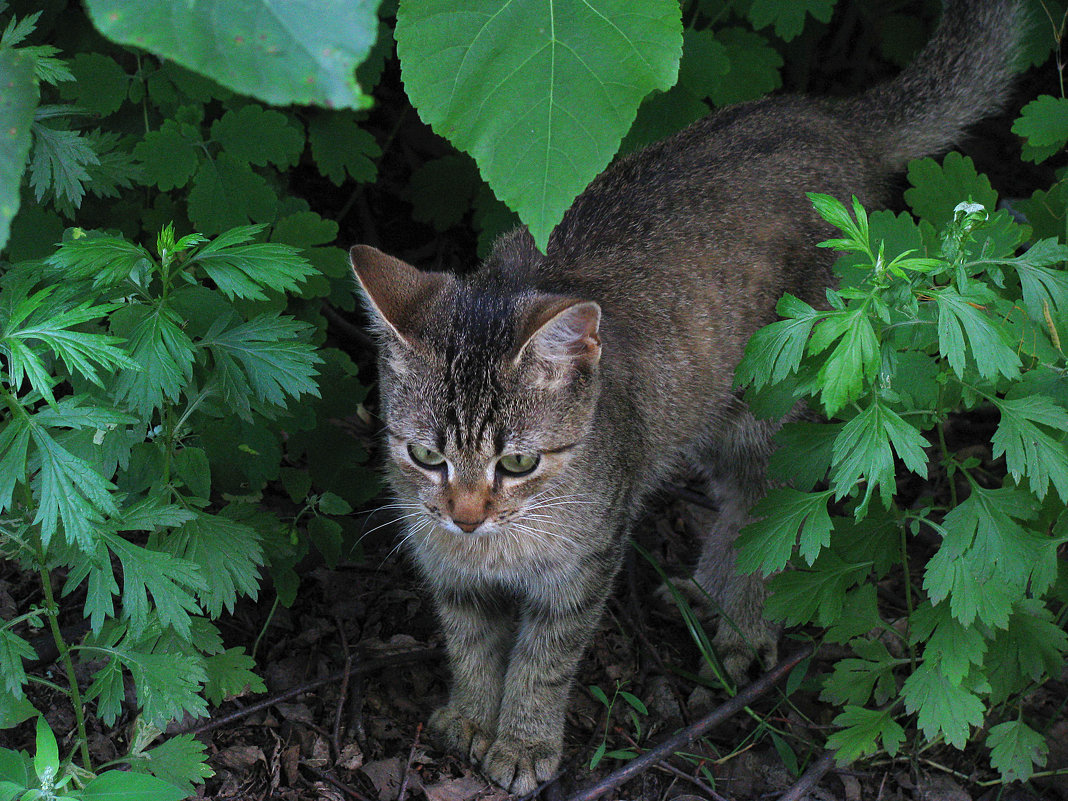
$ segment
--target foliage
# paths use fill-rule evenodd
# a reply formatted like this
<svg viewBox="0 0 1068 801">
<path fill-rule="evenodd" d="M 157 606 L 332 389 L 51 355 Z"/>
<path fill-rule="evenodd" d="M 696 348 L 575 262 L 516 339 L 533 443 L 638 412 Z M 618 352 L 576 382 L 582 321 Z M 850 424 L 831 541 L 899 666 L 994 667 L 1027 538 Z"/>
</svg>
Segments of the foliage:
<svg viewBox="0 0 1068 801">
<path fill-rule="evenodd" d="M 824 680 L 823 698 L 843 706 L 829 741 L 841 764 L 881 749 L 894 756 L 904 740 L 901 713 L 913 714 L 925 738 L 963 748 L 976 728 L 994 722 L 986 738 L 991 764 L 1005 780 L 1027 780 L 1048 750 L 1039 724 L 1025 720 L 1022 694 L 1060 671 L 1068 645 L 1065 629 L 1064 563 L 1056 554 L 1068 538 L 1068 387 L 1060 335 L 1068 323 L 1068 247 L 1052 238 L 1038 240 L 1016 255 L 1030 230 L 974 201 L 957 204 L 948 223 L 940 202 L 947 194 L 988 196 L 992 190 L 966 159 L 952 153 L 941 166 L 930 160 L 913 165 L 914 187 L 906 196 L 921 218 L 867 211 L 854 199 L 851 210 L 829 195 L 809 195 L 819 214 L 842 233 L 822 244 L 842 252 L 840 289 L 827 291 L 827 307 L 819 310 L 787 294 L 777 308 L 784 318 L 753 335 L 736 378 L 755 400 L 781 406 L 806 398 L 826 415 L 827 423 L 789 423 L 782 429 L 778 479 L 791 485 L 775 491 L 753 511 L 757 519 L 739 537 L 740 563 L 745 570 L 779 574 L 770 579 L 769 614 L 791 625 L 813 623 L 828 629 L 827 640 L 847 643 L 857 657 L 842 659 Z M 952 426 L 960 414 L 986 408 L 999 417 L 985 461 L 954 443 Z M 904 585 L 903 610 L 866 590 L 890 575 Z M 931 539 L 936 547 L 925 562 L 909 561 L 908 538 Z M 944 489 L 936 495 L 909 490 L 909 473 Z"/>
<path fill-rule="evenodd" d="M 74 746 L 89 769 L 81 701 L 107 727 L 137 716 L 124 765 L 168 785 L 157 793 L 128 772 L 84 773 L 37 731 L 37 757 L 0 750 L 0 794 L 43 791 L 46 766 L 70 797 L 167 797 L 204 779 L 203 748 L 184 735 L 156 742 L 165 721 L 259 686 L 250 655 L 223 642 L 214 622 L 267 576 L 277 604 L 294 602 L 301 560 L 312 550 L 329 565 L 358 552 L 351 512 L 378 492 L 362 440 L 335 423 L 358 412 L 367 389 L 352 359 L 334 346 L 346 331 L 326 322 L 355 307 L 345 252 L 334 242 L 435 240 L 434 257 L 476 232 L 480 252 L 520 214 L 541 243 L 582 185 L 613 157 L 674 132 L 715 107 L 806 84 L 827 63 L 876 64 L 826 79 L 842 90 L 883 78 L 878 63 L 905 64 L 926 35 L 927 18 L 895 13 L 876 25 L 864 0 L 853 3 L 871 36 L 831 37 L 825 23 L 846 0 L 757 0 L 741 3 L 650 0 L 551 3 L 478 31 L 446 0 L 321 4 L 296 16 L 282 0 L 230 5 L 214 16 L 202 5 L 88 1 L 88 14 L 67 0 L 18 1 L 0 26 L 0 289 L 5 405 L 0 415 L 0 549 L 40 575 L 45 603 L 0 623 L 0 729 L 37 717 L 23 661 L 35 658 L 28 635 L 46 626 L 61 645 L 61 669 L 80 724 Z M 1042 758 L 1042 740 L 1018 703 L 1021 682 L 1042 679 L 1063 650 L 1063 616 L 1038 589 L 1053 576 L 1050 544 L 1068 533 L 1052 511 L 1064 494 L 1062 381 L 1057 376 L 1065 283 L 1053 242 L 1011 255 L 1026 233 L 1001 215 L 945 244 L 953 276 L 911 296 L 926 316 L 903 325 L 904 280 L 922 275 L 916 253 L 887 268 L 877 291 L 857 279 L 843 289 L 874 294 L 864 313 L 847 293 L 831 314 L 784 300 L 785 325 L 766 335 L 779 407 L 813 393 L 835 421 L 792 425 L 781 434 L 798 481 L 758 512 L 769 512 L 742 561 L 771 571 L 790 558 L 800 528 L 799 569 L 780 575 L 771 608 L 794 623 L 814 618 L 858 653 L 826 681 L 844 708 L 841 758 L 901 745 L 899 693 L 922 729 L 958 743 L 981 718 L 996 722 L 987 735 L 992 765 L 1006 778 L 1026 778 Z M 937 257 L 939 229 L 964 196 L 994 207 L 993 191 L 964 159 L 914 164 L 909 200 L 924 222 L 875 213 L 867 232 L 850 231 L 844 238 Z M 865 634 L 888 618 L 866 579 L 892 571 L 902 525 L 916 536 L 940 536 L 945 553 L 908 617 L 918 668 Z M 993 445 L 1006 467 L 926 461 L 945 416 L 991 407 L 1003 418 Z M 1038 98 L 1016 124 L 1028 158 L 1047 166 L 1063 153 L 1063 92 Z M 905 511 L 894 486 L 899 466 L 977 487 L 969 497 Z M 1060 180 L 1016 204 L 1040 241 L 1065 238 L 1068 180 Z M 429 136 L 406 107 L 390 54 L 397 35 L 404 81 L 420 116 L 465 153 Z M 70 613 L 87 616 L 91 633 L 79 643 L 64 642 L 57 622 Z M 1038 25 L 1027 42 L 1027 60 L 1041 64 L 1054 42 Z M 707 638 L 692 612 L 685 621 L 717 670 Z M 967 269 L 983 240 L 1000 260 Z M 90 685 L 75 682 L 74 658 L 89 660 Z M 1033 0 L 1036 13 L 1059 13 L 1065 3 Z M 797 763 L 790 747 L 769 728 L 774 747 Z M 241 91 L 266 102 L 332 105 L 267 108 Z M 874 549 L 848 546 L 861 530 Z M 160 25 L 163 13 L 181 16 L 181 25 Z M 926 347 L 908 337 L 934 331 Z"/>
<path fill-rule="evenodd" d="M 600 686 L 594 685 L 588 687 L 590 694 L 605 708 L 606 730 L 590 761 L 590 770 L 594 769 L 604 758 L 623 760 L 633 759 L 637 754 L 633 749 L 623 749 L 607 750 L 608 737 L 612 719 L 612 713 L 618 699 L 622 700 L 633 732 L 632 744 L 641 739 L 643 730 L 639 716 L 648 716 L 648 710 L 644 703 L 636 696 L 623 688 L 623 684 L 617 681 L 611 700 Z"/>
</svg>

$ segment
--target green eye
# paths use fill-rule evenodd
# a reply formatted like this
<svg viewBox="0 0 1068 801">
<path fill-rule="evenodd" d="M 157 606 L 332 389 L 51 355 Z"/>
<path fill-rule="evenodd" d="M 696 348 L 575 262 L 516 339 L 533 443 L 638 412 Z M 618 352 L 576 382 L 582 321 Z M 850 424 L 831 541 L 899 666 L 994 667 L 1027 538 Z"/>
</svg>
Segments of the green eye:
<svg viewBox="0 0 1068 801">
<path fill-rule="evenodd" d="M 446 462 L 445 457 L 440 453 L 413 442 L 408 444 L 408 452 L 413 461 L 422 467 L 432 469 L 440 467 Z"/>
<path fill-rule="evenodd" d="M 499 460 L 498 465 L 503 472 L 513 475 L 524 475 L 533 471 L 538 465 L 540 461 L 540 455 L 536 454 L 522 454 L 515 453 L 502 456 Z"/>
</svg>

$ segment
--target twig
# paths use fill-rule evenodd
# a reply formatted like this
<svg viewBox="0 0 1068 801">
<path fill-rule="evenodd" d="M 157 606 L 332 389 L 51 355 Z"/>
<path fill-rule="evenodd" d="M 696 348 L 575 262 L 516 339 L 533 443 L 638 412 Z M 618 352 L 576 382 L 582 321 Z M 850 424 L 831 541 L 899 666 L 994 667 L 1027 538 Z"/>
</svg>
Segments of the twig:
<svg viewBox="0 0 1068 801">
<path fill-rule="evenodd" d="M 405 801 L 411 772 L 411 767 L 415 757 L 423 727 L 421 721 L 417 726 L 415 735 L 404 770 L 400 787 L 398 792 L 397 801 Z"/>
<path fill-rule="evenodd" d="M 696 777 L 689 774 L 681 770 L 670 764 L 670 762 L 664 761 L 657 765 L 656 768 L 669 772 L 681 779 L 692 784 L 714 801 L 730 801 Z"/>
<path fill-rule="evenodd" d="M 355 666 L 300 685 L 224 716 L 211 719 L 200 726 L 185 726 L 174 733 L 179 734 L 191 733 L 198 734 L 231 724 L 256 712 L 324 685 L 340 681 L 344 675 L 362 676 L 385 669 L 438 660 L 444 656 L 444 648 L 410 650 L 409 651 L 369 660 L 360 660 Z"/>
<path fill-rule="evenodd" d="M 302 767 L 315 775 L 319 779 L 328 783 L 339 790 L 346 795 L 358 801 L 371 801 L 371 799 L 348 786 L 327 772 L 306 763 L 300 763 Z"/>
<path fill-rule="evenodd" d="M 591 801 L 614 789 L 667 758 L 676 751 L 687 748 L 691 743 L 717 725 L 733 716 L 770 690 L 798 664 L 814 652 L 813 645 L 806 645 L 724 703 L 694 723 L 684 728 L 649 751 L 631 761 L 600 781 L 589 785 L 571 796 L 568 801 Z"/>
<path fill-rule="evenodd" d="M 352 660 L 348 645 L 343 623 L 339 618 L 335 618 L 335 623 L 341 642 L 342 650 L 345 656 L 345 664 L 341 686 L 336 706 L 332 732 L 332 741 L 334 749 L 335 759 L 340 759 L 341 751 L 341 723 L 348 696 L 348 689 Z"/>
<path fill-rule="evenodd" d="M 809 767 L 796 783 L 781 796 L 778 801 L 800 801 L 821 779 L 834 765 L 836 752 L 829 750 L 823 753 L 820 758 Z"/>
</svg>

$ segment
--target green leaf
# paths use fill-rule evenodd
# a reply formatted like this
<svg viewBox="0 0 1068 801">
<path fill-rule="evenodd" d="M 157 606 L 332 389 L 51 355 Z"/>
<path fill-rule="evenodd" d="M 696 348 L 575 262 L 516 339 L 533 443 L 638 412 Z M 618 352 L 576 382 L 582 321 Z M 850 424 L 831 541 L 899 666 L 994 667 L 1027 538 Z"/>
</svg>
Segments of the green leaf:
<svg viewBox="0 0 1068 801">
<path fill-rule="evenodd" d="M 171 653 L 151 654 L 128 649 L 118 649 L 116 653 L 121 661 L 130 671 L 135 683 L 139 700 L 142 704 L 144 717 L 151 723 L 162 725 L 187 713 L 197 717 L 207 714 L 207 705 L 200 692 L 206 677 L 202 659 L 183 653 Z"/>
<path fill-rule="evenodd" d="M 154 267 L 152 256 L 142 247 L 118 237 L 104 236 L 92 236 L 66 240 L 45 262 L 70 280 L 92 280 L 94 289 L 115 286 L 128 279 L 139 285 L 147 284 L 147 277 Z M 78 308 L 97 308 L 101 316 L 114 308 L 107 306 L 91 307 L 88 302 Z"/>
<path fill-rule="evenodd" d="M 818 354 L 834 341 L 838 342 L 819 370 L 820 395 L 828 416 L 832 416 L 844 406 L 860 397 L 865 383 L 873 381 L 878 373 L 880 362 L 880 351 L 879 342 L 868 314 L 859 306 L 854 309 L 826 315 L 816 326 L 807 349 L 808 354 Z"/>
<path fill-rule="evenodd" d="M 240 162 L 262 166 L 271 163 L 283 170 L 295 165 L 304 147 L 304 135 L 298 125 L 293 124 L 288 116 L 275 110 L 266 110 L 255 104 L 249 104 L 235 110 L 228 110 L 211 125 L 212 138 L 222 145 L 228 155 Z"/>
<path fill-rule="evenodd" d="M 993 402 L 1002 415 L 999 425 L 991 440 L 995 459 L 1004 453 L 1007 467 L 1017 484 L 1026 475 L 1031 490 L 1040 500 L 1044 498 L 1051 480 L 1063 502 L 1068 503 L 1068 445 L 1065 441 L 1065 432 L 1068 428 L 1068 412 L 1043 395 L 1031 395 L 1014 400 L 993 398 Z M 1056 437 L 1046 428 L 1058 433 Z"/>
<path fill-rule="evenodd" d="M 318 272 L 299 253 L 298 248 L 278 243 L 249 243 L 251 239 L 262 230 L 262 226 L 243 226 L 228 231 L 218 236 L 189 259 L 186 266 L 199 265 L 229 299 L 240 298 L 264 301 L 267 297 L 262 288 L 283 292 L 293 292 L 299 283 Z"/>
<path fill-rule="evenodd" d="M 771 45 L 765 37 L 746 28 L 731 27 L 717 31 L 716 38 L 724 46 L 730 66 L 727 74 L 715 87 L 709 95 L 714 105 L 721 107 L 758 98 L 782 86 L 780 71 L 784 63 L 782 57 Z"/>
<path fill-rule="evenodd" d="M 824 688 L 820 696 L 822 700 L 848 705 L 863 705 L 871 698 L 874 690 L 878 705 L 897 694 L 897 687 L 893 672 L 897 662 L 879 640 L 856 639 L 851 645 L 859 658 L 844 658 L 836 662 L 832 673 L 824 678 Z"/>
<path fill-rule="evenodd" d="M 825 635 L 826 641 L 841 643 L 870 632 L 883 626 L 883 622 L 879 614 L 874 584 L 865 583 L 848 591 L 840 616 L 830 627 Z"/>
<path fill-rule="evenodd" d="M 333 569 L 341 558 L 342 538 L 342 528 L 340 524 L 333 520 L 319 516 L 315 516 L 309 522 L 307 532 L 309 538 L 322 555 L 329 569 Z"/>
<path fill-rule="evenodd" d="M 145 416 L 162 404 L 165 398 L 175 402 L 191 379 L 194 356 L 193 344 L 182 328 L 183 321 L 168 307 L 161 305 L 148 306 L 131 306 L 116 313 L 112 318 L 113 327 L 118 320 L 129 327 L 128 348 L 135 362 L 140 366 L 141 370 L 127 370 L 120 373 L 114 386 L 117 399 L 127 401 L 133 410 Z"/>
<path fill-rule="evenodd" d="M 930 445 L 918 431 L 882 402 L 876 400 L 845 425 L 835 440 L 832 456 L 831 485 L 838 500 L 856 491 L 863 478 L 866 485 L 863 498 L 855 513 L 858 518 L 863 516 L 873 492 L 878 486 L 883 505 L 889 507 L 896 490 L 894 452 L 900 457 L 907 468 L 923 477 L 927 475 L 927 459 L 924 449 Z"/>
<path fill-rule="evenodd" d="M 38 779 L 43 781 L 47 778 L 53 780 L 58 779 L 59 761 L 58 745 L 54 734 L 43 716 L 39 716 L 36 723 L 36 733 L 35 742 L 36 748 L 33 763 Z"/>
<path fill-rule="evenodd" d="M 225 399 L 237 408 L 239 403 L 232 393 L 250 390 L 259 401 L 277 406 L 285 406 L 287 396 L 295 399 L 305 393 L 318 397 L 319 393 L 314 378 L 318 373 L 316 365 L 323 363 L 312 346 L 300 341 L 310 326 L 283 316 L 261 315 L 248 322 L 227 329 L 225 319 L 207 333 L 200 345 L 211 349 L 217 369 L 229 377 L 231 394 Z"/>
<path fill-rule="evenodd" d="M 959 749 L 963 749 L 969 738 L 970 726 L 981 726 L 984 718 L 984 705 L 977 695 L 961 683 L 952 681 L 932 663 L 925 662 L 903 684 L 902 693 L 908 713 L 918 713 L 918 724 L 926 737 L 930 740 L 941 734 L 948 743 Z"/>
<path fill-rule="evenodd" d="M 925 661 L 935 665 L 956 685 L 964 681 L 973 666 L 981 666 L 988 645 L 983 633 L 973 626 L 966 626 L 954 617 L 948 604 L 942 603 L 935 605 L 927 603 L 920 606 L 913 612 L 909 622 L 909 642 L 913 645 L 926 642 L 923 653 Z"/>
<path fill-rule="evenodd" d="M 770 455 L 768 466 L 769 475 L 779 480 L 791 483 L 794 487 L 803 491 L 810 489 L 825 478 L 832 462 L 833 444 L 842 428 L 842 424 L 798 422 L 785 424 L 773 438 L 778 448 Z"/>
<path fill-rule="evenodd" d="M 112 552 L 117 556 L 123 566 L 123 619 L 127 621 L 132 636 L 138 637 L 148 623 L 150 608 L 148 597 L 151 593 L 154 607 L 163 623 L 172 626 L 179 635 L 187 637 L 190 631 L 190 615 L 200 613 L 193 593 L 204 593 L 207 587 L 199 565 L 189 560 L 176 557 L 172 554 L 138 546 L 106 531 L 103 535 Z"/>
<path fill-rule="evenodd" d="M 882 746 L 892 757 L 896 755 L 905 738 L 905 731 L 894 719 L 893 710 L 871 710 L 848 704 L 832 723 L 843 728 L 828 737 L 827 748 L 836 751 L 835 755 L 837 764 L 843 767 L 863 756 L 879 751 L 878 742 L 882 741 Z"/>
<path fill-rule="evenodd" d="M 199 512 L 196 517 L 175 531 L 161 536 L 154 542 L 161 550 L 196 566 L 202 579 L 198 596 L 205 611 L 213 618 L 218 617 L 224 608 L 232 613 L 238 596 L 247 595 L 254 599 L 258 591 L 259 569 L 264 560 L 259 535 L 253 528 L 226 518 Z"/>
<path fill-rule="evenodd" d="M 1046 312 L 1063 312 L 1068 310 L 1068 273 L 1063 269 L 1050 269 L 1051 265 L 1068 261 L 1068 246 L 1063 245 L 1052 239 L 1044 239 L 1034 244 L 1020 257 L 1004 262 L 1015 267 L 1020 278 L 1024 304 L 1031 319 L 1045 323 Z"/>
<path fill-rule="evenodd" d="M 405 88 L 424 121 L 458 148 L 473 156 L 484 178 L 500 199 L 520 214 L 539 248 L 545 249 L 550 234 L 576 196 L 607 166 L 630 126 L 643 97 L 654 89 L 666 90 L 675 82 L 682 45 L 680 7 L 671 0 L 552 0 L 547 4 L 500 3 L 495 0 L 425 0 L 400 4 L 396 34 Z"/>
<path fill-rule="evenodd" d="M 799 625 L 815 620 L 818 625 L 826 627 L 839 618 L 845 601 L 847 589 L 862 580 L 870 570 L 870 563 L 853 564 L 845 562 L 830 551 L 825 549 L 810 569 L 799 569 L 781 573 L 771 578 L 767 584 L 772 593 L 767 602 L 765 612 L 770 619 L 783 621 L 788 625 Z"/>
<path fill-rule="evenodd" d="M 1068 645 L 1068 634 L 1059 626 L 1051 613 L 1040 601 L 1029 598 L 1017 602 L 1007 626 L 1002 630 L 998 630 L 990 643 L 984 668 L 992 686 L 991 702 L 996 704 L 1023 690 L 1028 683 L 1042 681 L 1045 677 L 1058 676 L 1063 667 Z"/>
<path fill-rule="evenodd" d="M 22 660 L 35 660 L 38 656 L 31 645 L 9 629 L 0 628 L 0 677 L 2 677 L 2 685 L 7 692 L 16 697 L 23 697 L 23 686 L 26 681 L 26 675 Z"/>
<path fill-rule="evenodd" d="M 917 216 L 929 222 L 939 231 L 953 219 L 954 209 L 961 201 L 970 200 L 991 209 L 997 208 L 997 194 L 986 177 L 978 174 L 971 159 L 956 152 L 951 152 L 945 158 L 941 166 L 931 157 L 910 162 L 908 178 L 913 187 L 905 192 L 905 199 Z"/>
<path fill-rule="evenodd" d="M 188 198 L 188 215 L 197 230 L 206 235 L 218 234 L 228 229 L 246 225 L 250 222 L 267 223 L 274 219 L 277 209 L 278 198 L 276 192 L 265 179 L 245 164 L 222 152 L 215 159 L 202 161 L 196 173 Z"/>
<path fill-rule="evenodd" d="M 39 714 L 35 707 L 24 697 L 17 697 L 13 694 L 7 693 L 0 693 L 0 728 L 10 729 Z M 11 775 L 4 770 L 3 761 L 4 749 L 0 748 L 0 778 Z"/>
<path fill-rule="evenodd" d="M 195 785 L 214 775 L 212 768 L 205 764 L 206 754 L 206 745 L 198 740 L 191 734 L 180 734 L 169 738 L 156 747 L 146 750 L 138 759 L 131 759 L 130 766 L 132 771 L 144 774 L 148 773 L 182 790 L 192 796 L 195 792 Z"/>
<path fill-rule="evenodd" d="M 188 796 L 186 790 L 156 777 L 139 773 L 111 770 L 103 773 L 88 782 L 80 792 L 80 798 L 84 801 L 157 801 L 181 801 Z"/>
<path fill-rule="evenodd" d="M 320 172 L 339 187 L 347 176 L 357 182 L 370 183 L 375 181 L 377 176 L 377 159 L 382 155 L 382 151 L 371 133 L 362 127 L 354 114 L 347 112 L 337 112 L 329 114 L 324 113 L 311 117 L 308 121 L 308 139 L 312 156 L 319 168 Z"/>
<path fill-rule="evenodd" d="M 196 172 L 200 162 L 197 147 L 198 143 L 186 134 L 182 125 L 173 120 L 164 120 L 159 129 L 145 133 L 143 139 L 136 144 L 133 151 L 134 157 L 141 163 L 146 180 L 153 184 L 162 191 L 185 187 Z"/>
<path fill-rule="evenodd" d="M 748 17 L 755 28 L 762 28 L 774 24 L 776 34 L 786 41 L 794 39 L 803 30 L 806 13 L 824 23 L 829 22 L 836 0 L 753 0 L 748 12 Z"/>
<path fill-rule="evenodd" d="M 813 327 L 827 313 L 818 311 L 803 301 L 787 293 L 778 301 L 776 312 L 785 319 L 765 326 L 754 333 L 747 344 L 743 358 L 737 369 L 734 386 L 738 389 L 751 383 L 758 389 L 769 384 L 776 384 L 798 369 Z"/>
<path fill-rule="evenodd" d="M 20 207 L 20 186 L 31 144 L 31 127 L 40 96 L 34 75 L 35 59 L 26 53 L 6 48 L 0 50 L 0 82 L 5 88 L 0 94 L 0 251 L 7 242 L 11 224 Z"/>
<path fill-rule="evenodd" d="M 75 208 L 80 206 L 90 179 L 88 168 L 100 163 L 98 157 L 86 138 L 78 131 L 56 129 L 38 122 L 33 122 L 34 147 L 30 167 L 30 182 L 39 203 L 51 192 L 57 202 L 66 203 Z"/>
<path fill-rule="evenodd" d="M 61 87 L 60 95 L 66 100 L 71 101 L 81 108 L 101 117 L 107 116 L 118 110 L 128 97 L 130 77 L 114 59 L 100 53 L 84 52 L 76 54 L 68 63 L 74 80 Z"/>
<path fill-rule="evenodd" d="M 830 543 L 831 522 L 827 509 L 827 504 L 832 492 L 809 493 L 787 488 L 778 488 L 770 491 L 751 511 L 752 516 L 760 519 L 743 528 L 736 543 L 738 550 L 737 570 L 748 573 L 758 570 L 767 576 L 783 568 L 789 559 L 800 532 L 800 551 L 810 566 L 823 548 Z"/>
<path fill-rule="evenodd" d="M 31 426 L 22 416 L 14 416 L 0 431 L 0 511 L 7 510 L 11 505 L 14 489 L 17 484 L 26 480 L 26 468 Z"/>
<path fill-rule="evenodd" d="M 971 290 L 963 294 L 953 287 L 948 287 L 932 294 L 938 306 L 938 328 L 939 352 L 945 357 L 958 377 L 963 377 L 967 363 L 967 355 L 971 356 L 981 376 L 990 380 L 999 374 L 1009 379 L 1018 377 L 1021 362 L 1001 327 L 994 324 L 986 305 L 990 299 L 987 294 Z"/>
<path fill-rule="evenodd" d="M 213 704 L 219 704 L 228 698 L 244 694 L 245 692 L 258 693 L 266 692 L 266 686 L 261 678 L 253 672 L 255 664 L 251 656 L 247 655 L 242 648 L 236 647 L 206 658 L 205 663 L 207 678 L 204 689 L 204 695 Z"/>
<path fill-rule="evenodd" d="M 1045 766 L 1049 748 L 1044 736 L 1029 727 L 1020 720 L 1001 723 L 990 728 L 985 743 L 991 750 L 991 766 L 1000 772 L 1002 782 L 1006 784 L 1015 781 L 1027 782 L 1034 772 L 1035 766 Z"/>
<path fill-rule="evenodd" d="M 1021 115 L 1013 124 L 1012 131 L 1025 138 L 1031 147 L 1043 150 L 1052 148 L 1054 152 L 1064 147 L 1068 140 L 1068 98 L 1041 95 L 1021 108 Z"/>
<path fill-rule="evenodd" d="M 89 551 L 99 535 L 98 528 L 105 516 L 117 514 L 118 510 L 111 493 L 116 488 L 87 462 L 73 455 L 48 434 L 43 427 L 35 426 L 31 430 L 31 436 L 36 448 L 35 460 L 39 462 L 40 471 L 32 483 L 38 507 L 34 522 L 40 524 L 42 544 L 46 549 L 61 522 L 68 542 Z"/>
<path fill-rule="evenodd" d="M 242 94 L 251 95 L 273 105 L 310 104 L 341 108 L 364 108 L 371 104 L 355 81 L 354 69 L 368 54 L 376 38 L 378 27 L 377 0 L 322 0 L 310 14 L 308 8 L 280 0 L 257 0 L 253 3 L 223 0 L 206 7 L 199 5 L 161 5 L 151 0 L 89 0 L 86 6 L 96 28 L 108 38 L 120 44 L 146 49 L 209 77 Z"/>
</svg>

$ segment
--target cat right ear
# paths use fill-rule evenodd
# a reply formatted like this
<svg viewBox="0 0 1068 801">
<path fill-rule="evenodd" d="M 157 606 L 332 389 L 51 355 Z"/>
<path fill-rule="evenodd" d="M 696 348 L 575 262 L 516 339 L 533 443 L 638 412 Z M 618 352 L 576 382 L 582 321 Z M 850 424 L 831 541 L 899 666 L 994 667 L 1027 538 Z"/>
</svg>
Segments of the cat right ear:
<svg viewBox="0 0 1068 801">
<path fill-rule="evenodd" d="M 599 332 L 601 309 L 596 302 L 556 296 L 546 296 L 532 308 L 520 337 L 522 343 L 515 354 L 514 363 L 518 365 L 525 355 L 532 355 L 541 369 L 544 384 L 554 384 L 565 379 L 574 369 L 591 369 L 598 363 L 601 353 L 601 342 Z"/>
<path fill-rule="evenodd" d="M 391 333 L 396 340 L 410 348 L 415 348 L 429 303 L 441 290 L 449 279 L 446 274 L 421 271 L 407 263 L 366 245 L 355 245 L 349 251 L 351 267 L 383 330 Z"/>
</svg>

